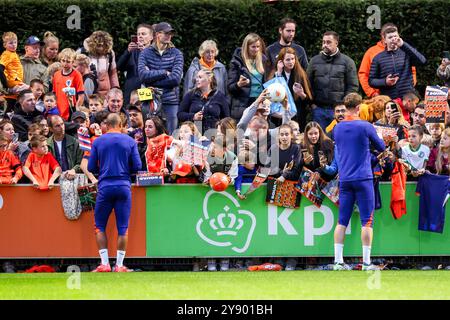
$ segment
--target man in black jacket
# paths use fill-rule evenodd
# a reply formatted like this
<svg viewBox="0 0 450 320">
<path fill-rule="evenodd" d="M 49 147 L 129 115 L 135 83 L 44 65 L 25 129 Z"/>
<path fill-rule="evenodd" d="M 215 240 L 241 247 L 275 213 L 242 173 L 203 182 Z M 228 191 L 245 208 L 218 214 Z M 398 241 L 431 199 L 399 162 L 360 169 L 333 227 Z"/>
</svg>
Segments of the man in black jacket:
<svg viewBox="0 0 450 320">
<path fill-rule="evenodd" d="M 28 128 L 31 123 L 35 117 L 43 114 L 35 109 L 36 104 L 36 100 L 32 91 L 28 89 L 20 92 L 18 96 L 17 103 L 13 111 L 11 118 L 11 122 L 13 123 L 14 129 L 19 135 L 19 140 L 24 141 L 28 140 Z"/>
<path fill-rule="evenodd" d="M 328 31 L 323 34 L 322 50 L 318 55 L 314 56 L 311 60 L 307 70 L 308 76 L 313 90 L 314 102 L 312 106 L 312 112 L 313 120 L 319 123 L 324 130 L 333 121 L 334 117 L 333 107 L 336 103 L 341 102 L 346 95 L 352 92 L 357 92 L 359 85 L 357 75 L 356 66 L 353 60 L 340 52 L 338 47 L 339 37 L 337 33 L 333 31 Z"/>
</svg>

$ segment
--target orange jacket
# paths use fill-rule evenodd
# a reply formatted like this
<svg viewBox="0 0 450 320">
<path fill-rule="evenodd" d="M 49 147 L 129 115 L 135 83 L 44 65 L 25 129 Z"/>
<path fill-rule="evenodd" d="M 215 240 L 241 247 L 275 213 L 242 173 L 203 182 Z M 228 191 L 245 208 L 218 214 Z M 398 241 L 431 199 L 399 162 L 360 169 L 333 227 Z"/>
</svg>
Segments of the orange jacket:
<svg viewBox="0 0 450 320">
<path fill-rule="evenodd" d="M 384 45 L 380 40 L 376 45 L 369 48 L 365 53 L 363 58 L 359 69 L 358 74 L 359 81 L 367 97 L 372 98 L 375 94 L 379 94 L 380 91 L 369 86 L 369 74 L 371 65 L 373 58 L 379 53 L 386 49 Z M 416 68 L 412 67 L 413 81 L 414 87 L 417 83 L 416 76 Z"/>
<path fill-rule="evenodd" d="M 394 219 L 398 219 L 407 213 L 406 208 L 406 201 L 405 197 L 406 185 L 406 174 L 403 165 L 398 162 L 395 162 L 391 177 L 392 184 L 391 197 L 390 209 Z"/>
</svg>

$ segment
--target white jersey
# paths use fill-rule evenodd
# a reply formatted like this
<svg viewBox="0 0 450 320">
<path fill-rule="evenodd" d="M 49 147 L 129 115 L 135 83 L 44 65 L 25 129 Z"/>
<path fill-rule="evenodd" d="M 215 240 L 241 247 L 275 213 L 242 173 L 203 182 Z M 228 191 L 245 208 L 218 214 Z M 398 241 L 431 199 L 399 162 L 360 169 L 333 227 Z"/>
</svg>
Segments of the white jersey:
<svg viewBox="0 0 450 320">
<path fill-rule="evenodd" d="M 411 165 L 413 170 L 419 170 L 424 168 L 424 162 L 429 160 L 430 150 L 426 145 L 422 144 L 416 149 L 412 149 L 410 145 L 409 144 L 401 148 L 402 151 L 401 158 L 406 161 Z"/>
</svg>

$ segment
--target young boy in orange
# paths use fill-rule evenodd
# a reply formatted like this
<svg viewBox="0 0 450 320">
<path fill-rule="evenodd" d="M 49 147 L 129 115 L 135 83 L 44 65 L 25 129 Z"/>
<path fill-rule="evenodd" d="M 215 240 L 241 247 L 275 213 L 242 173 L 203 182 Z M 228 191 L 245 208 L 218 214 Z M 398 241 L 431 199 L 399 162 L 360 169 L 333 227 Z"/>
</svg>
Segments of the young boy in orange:
<svg viewBox="0 0 450 320">
<path fill-rule="evenodd" d="M 58 163 L 51 153 L 48 153 L 47 138 L 41 135 L 33 136 L 30 141 L 30 145 L 32 149 L 23 168 L 23 172 L 30 180 L 33 184 L 33 186 L 42 190 L 50 189 L 54 187 L 55 180 L 62 174 L 62 170 Z"/>
<path fill-rule="evenodd" d="M 82 76 L 78 70 L 74 69 L 73 65 L 76 55 L 75 50 L 68 48 L 66 48 L 59 53 L 58 58 L 62 65 L 62 69 L 56 72 L 53 77 L 53 90 L 57 96 L 56 104 L 62 117 L 65 121 L 69 121 L 70 111 L 70 106 L 75 107 L 82 107 L 84 100 L 84 85 Z"/>
<path fill-rule="evenodd" d="M 4 135 L 0 133 L 0 184 L 16 184 L 20 180 L 23 175 L 21 164 L 19 160 L 12 151 L 8 149 L 9 139 Z"/>
<path fill-rule="evenodd" d="M 0 64 L 4 66 L 4 72 L 7 82 L 8 88 L 12 88 L 18 85 L 23 85 L 24 76 L 23 72 L 23 68 L 18 55 L 16 51 L 18 42 L 17 41 L 17 35 L 12 32 L 5 32 L 2 37 L 3 43 L 5 50 L 0 57 Z"/>
</svg>

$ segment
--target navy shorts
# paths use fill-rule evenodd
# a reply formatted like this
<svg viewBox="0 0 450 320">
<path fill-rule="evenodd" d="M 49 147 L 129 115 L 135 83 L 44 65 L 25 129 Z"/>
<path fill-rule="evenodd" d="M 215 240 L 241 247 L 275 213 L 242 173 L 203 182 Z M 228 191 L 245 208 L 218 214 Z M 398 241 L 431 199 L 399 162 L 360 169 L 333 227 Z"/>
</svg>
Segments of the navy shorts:
<svg viewBox="0 0 450 320">
<path fill-rule="evenodd" d="M 110 215 L 113 209 L 115 210 L 116 223 L 119 236 L 126 235 L 128 227 L 131 208 L 131 186 L 106 186 L 98 189 L 98 191 L 95 208 L 95 227 L 97 232 L 105 232 L 107 223 Z"/>
<path fill-rule="evenodd" d="M 340 182 L 339 187 L 339 224 L 346 227 L 348 226 L 353 210 L 355 202 L 358 206 L 360 213 L 360 218 L 362 227 L 373 227 L 373 216 L 375 203 L 374 196 L 374 189 L 373 180 L 364 180 L 362 181 Z"/>
</svg>

